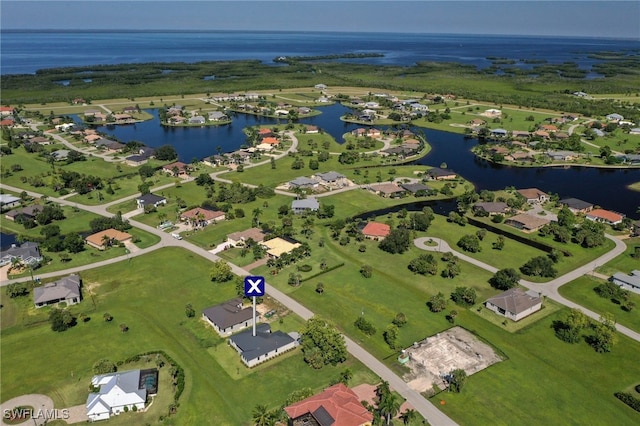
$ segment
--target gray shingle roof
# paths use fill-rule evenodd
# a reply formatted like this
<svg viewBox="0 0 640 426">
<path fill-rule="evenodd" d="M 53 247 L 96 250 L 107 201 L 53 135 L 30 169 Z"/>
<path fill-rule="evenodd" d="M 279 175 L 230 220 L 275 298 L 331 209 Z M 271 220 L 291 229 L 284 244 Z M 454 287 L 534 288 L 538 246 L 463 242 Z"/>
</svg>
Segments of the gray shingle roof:
<svg viewBox="0 0 640 426">
<path fill-rule="evenodd" d="M 487 300 L 487 303 L 490 303 L 506 311 L 516 315 L 533 307 L 542 302 L 539 296 L 535 296 L 529 292 L 525 292 L 519 288 L 512 288 Z"/>
<path fill-rule="evenodd" d="M 253 318 L 252 309 L 248 307 L 243 309 L 242 306 L 242 299 L 236 298 L 220 304 L 210 307 L 204 310 L 203 313 L 209 320 L 221 329 L 225 329 L 249 320 Z"/>
<path fill-rule="evenodd" d="M 251 329 L 239 333 L 230 337 L 230 339 L 241 351 L 242 357 L 249 361 L 269 353 L 278 348 L 288 345 L 295 340 L 287 334 L 280 331 L 271 332 L 269 324 L 263 323 L 256 326 L 256 336 L 251 335 L 253 334 Z"/>
<path fill-rule="evenodd" d="M 39 304 L 53 302 L 61 300 L 76 298 L 80 298 L 80 278 L 78 274 L 73 274 L 52 283 L 49 283 L 43 286 L 34 288 L 34 303 Z"/>
</svg>

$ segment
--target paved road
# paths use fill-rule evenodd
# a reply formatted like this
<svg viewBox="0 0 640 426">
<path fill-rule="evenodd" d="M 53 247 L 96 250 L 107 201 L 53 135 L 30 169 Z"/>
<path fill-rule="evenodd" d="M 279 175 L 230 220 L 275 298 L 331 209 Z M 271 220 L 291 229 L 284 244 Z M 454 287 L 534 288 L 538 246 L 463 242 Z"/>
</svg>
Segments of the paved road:
<svg viewBox="0 0 640 426">
<path fill-rule="evenodd" d="M 455 425 L 456 423 L 418 393 L 412 389 L 399 377 L 388 368 L 351 339 L 345 337 L 347 348 L 351 354 L 384 380 L 388 381 L 393 389 L 409 401 L 418 412 L 433 425 Z M 161 247 L 172 246 L 182 247 L 211 261 L 221 260 L 219 256 L 184 240 L 178 240 L 173 238 L 168 234 L 148 225 L 129 219 L 130 223 L 134 226 L 161 237 L 161 243 L 126 255 L 91 264 L 56 272 L 37 274 L 41 278 L 51 278 L 67 274 L 75 273 L 123 261 L 151 252 Z M 267 284 L 267 294 L 306 320 L 314 316 L 313 312 L 282 292 Z M 77 207 L 104 216 L 112 216 L 106 212 L 105 206 L 95 206 L 77 205 Z M 234 273 L 241 276 L 250 275 L 249 271 L 229 263 Z M 12 282 L 21 282 L 31 280 L 30 276 L 2 282 L 0 286 L 8 285 Z M 66 205 L 76 205 L 75 203 L 53 197 L 48 197 L 51 201 Z M 3 188 L 14 191 L 18 190 L 0 183 Z M 30 195 L 40 197 L 37 193 L 29 192 Z M 119 200 L 109 204 L 115 204 L 123 200 Z"/>
<path fill-rule="evenodd" d="M 601 266 L 621 254 L 626 250 L 626 245 L 619 239 L 606 234 L 604 235 L 615 243 L 615 247 L 611 250 L 598 258 L 551 281 L 544 283 L 535 283 L 524 280 L 520 280 L 520 284 L 525 287 L 540 293 L 545 296 L 567 307 L 578 309 L 591 318 L 598 320 L 600 315 L 581 306 L 567 299 L 560 295 L 558 289 L 563 285 L 595 270 L 597 266 Z M 444 252 L 450 252 L 469 263 L 473 264 L 492 273 L 498 272 L 498 269 L 494 267 L 469 256 L 454 250 L 449 246 L 447 242 L 438 238 L 424 237 L 414 240 L 415 246 L 424 250 Z M 619 332 L 635 340 L 640 342 L 640 333 L 616 323 L 616 327 Z M 433 241 L 437 245 L 426 245 L 429 240 Z"/>
</svg>

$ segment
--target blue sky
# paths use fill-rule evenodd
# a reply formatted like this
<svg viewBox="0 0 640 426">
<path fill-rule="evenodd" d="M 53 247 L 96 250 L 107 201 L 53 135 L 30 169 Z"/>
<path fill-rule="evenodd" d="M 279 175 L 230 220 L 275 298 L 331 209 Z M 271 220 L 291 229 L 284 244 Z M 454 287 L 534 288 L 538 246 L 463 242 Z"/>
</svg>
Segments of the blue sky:
<svg viewBox="0 0 640 426">
<path fill-rule="evenodd" d="M 364 0 L 325 1 L 311 0 L 281 1 L 261 0 L 203 0 L 199 1 L 157 0 L 139 1 L 121 0 L 89 0 L 75 1 L 39 0 L 1 0 L 1 29 L 93 29 L 250 30 L 329 31 L 440 33 L 578 36 L 640 39 L 640 0 L 606 1 L 576 1 L 516 0 L 490 1 L 478 0 L 456 1 L 416 0 L 412 1 Z"/>
</svg>

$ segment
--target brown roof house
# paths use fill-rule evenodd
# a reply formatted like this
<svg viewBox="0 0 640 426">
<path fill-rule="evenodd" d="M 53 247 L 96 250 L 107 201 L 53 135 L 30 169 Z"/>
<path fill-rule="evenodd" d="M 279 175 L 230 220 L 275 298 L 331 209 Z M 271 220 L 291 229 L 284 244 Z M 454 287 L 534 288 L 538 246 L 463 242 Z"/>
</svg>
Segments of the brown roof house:
<svg viewBox="0 0 640 426">
<path fill-rule="evenodd" d="M 539 293 L 531 291 L 524 292 L 521 288 L 513 288 L 504 292 L 489 299 L 485 302 L 485 306 L 490 310 L 496 313 L 514 321 L 518 321 L 523 318 L 535 312 L 539 311 L 542 307 L 542 299 Z"/>
<path fill-rule="evenodd" d="M 552 221 L 540 217 L 527 214 L 521 214 L 508 218 L 504 223 L 526 232 L 534 232 L 538 230 Z"/>
<path fill-rule="evenodd" d="M 89 245 L 100 250 L 103 250 L 107 247 L 113 244 L 114 242 L 123 243 L 131 241 L 132 235 L 128 233 L 116 230 L 116 229 L 111 228 L 88 236 L 85 240 Z"/>
<path fill-rule="evenodd" d="M 406 193 L 406 190 L 394 183 L 381 183 L 383 184 L 369 185 L 368 189 L 373 192 L 386 198 L 398 198 L 402 196 Z"/>
<path fill-rule="evenodd" d="M 208 225 L 225 219 L 225 213 L 221 211 L 214 211 L 198 207 L 189 210 L 181 213 L 180 218 L 182 221 L 186 221 L 190 222 L 193 227 L 203 227 Z"/>
<path fill-rule="evenodd" d="M 44 306 L 61 302 L 64 302 L 68 305 L 78 304 L 81 300 L 80 287 L 81 280 L 78 274 L 73 274 L 57 281 L 38 287 L 34 287 L 34 302 L 36 309 Z"/>
<path fill-rule="evenodd" d="M 248 307 L 243 307 L 243 303 L 241 298 L 235 298 L 218 305 L 212 306 L 203 310 L 202 318 L 215 329 L 220 336 L 228 336 L 233 333 L 253 325 L 253 319 L 252 308 Z"/>
<path fill-rule="evenodd" d="M 373 419 L 373 415 L 363 406 L 355 392 L 347 387 L 342 382 L 325 389 L 322 393 L 317 394 L 288 406 L 284 408 L 289 418 L 288 425 L 293 426 L 371 426 Z"/>
<path fill-rule="evenodd" d="M 543 203 L 549 200 L 549 195 L 540 190 L 536 188 L 529 188 L 525 189 L 520 189 L 516 191 L 525 198 L 529 204 Z"/>
<path fill-rule="evenodd" d="M 257 243 L 262 243 L 264 239 L 265 235 L 264 231 L 258 228 L 253 227 L 243 231 L 237 232 L 232 233 L 227 235 L 227 241 L 229 245 L 236 246 L 242 246 L 250 239 Z"/>
<path fill-rule="evenodd" d="M 477 212 L 484 212 L 490 216 L 498 214 L 502 214 L 506 213 L 509 209 L 508 205 L 504 202 L 478 202 L 473 205 L 473 210 Z"/>
</svg>

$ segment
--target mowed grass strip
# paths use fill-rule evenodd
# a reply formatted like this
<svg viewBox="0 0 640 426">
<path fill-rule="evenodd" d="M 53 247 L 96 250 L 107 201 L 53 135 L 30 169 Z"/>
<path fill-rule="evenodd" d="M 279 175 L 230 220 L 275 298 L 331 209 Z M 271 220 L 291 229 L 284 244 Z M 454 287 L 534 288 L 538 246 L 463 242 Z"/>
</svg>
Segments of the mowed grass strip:
<svg viewBox="0 0 640 426">
<path fill-rule="evenodd" d="M 561 287 L 559 291 L 561 295 L 591 310 L 600 314 L 604 314 L 609 313 L 613 315 L 617 322 L 634 330 L 640 333 L 640 295 L 630 292 L 630 300 L 635 303 L 635 308 L 629 312 L 622 309 L 620 304 L 614 302 L 607 298 L 600 297 L 594 290 L 598 285 L 605 283 L 605 280 L 590 276 L 583 276 Z"/>
</svg>

